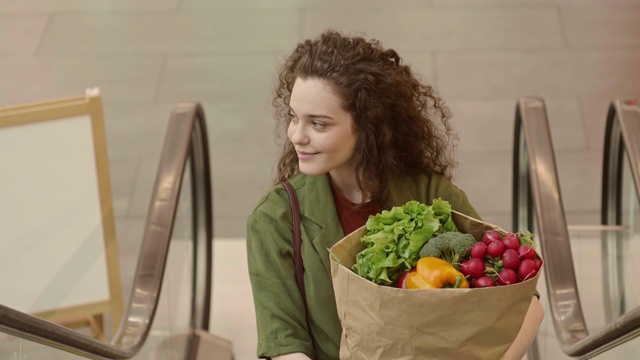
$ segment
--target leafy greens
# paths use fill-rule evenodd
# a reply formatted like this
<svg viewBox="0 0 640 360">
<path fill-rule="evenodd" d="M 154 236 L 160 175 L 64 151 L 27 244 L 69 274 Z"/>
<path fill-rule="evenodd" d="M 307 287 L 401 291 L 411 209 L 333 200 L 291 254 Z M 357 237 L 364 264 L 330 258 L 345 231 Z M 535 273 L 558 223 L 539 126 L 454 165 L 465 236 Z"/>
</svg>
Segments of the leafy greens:
<svg viewBox="0 0 640 360">
<path fill-rule="evenodd" d="M 452 208 L 448 202 L 439 198 L 434 200 L 431 206 L 414 201 L 410 201 L 405 204 L 369 217 L 366 226 L 367 233 L 360 240 L 367 247 L 356 255 L 356 262 L 352 268 L 355 273 L 377 284 L 392 285 L 403 272 L 414 267 L 419 259 L 419 253 L 423 245 L 434 236 L 450 231 L 458 231 L 451 217 Z"/>
</svg>

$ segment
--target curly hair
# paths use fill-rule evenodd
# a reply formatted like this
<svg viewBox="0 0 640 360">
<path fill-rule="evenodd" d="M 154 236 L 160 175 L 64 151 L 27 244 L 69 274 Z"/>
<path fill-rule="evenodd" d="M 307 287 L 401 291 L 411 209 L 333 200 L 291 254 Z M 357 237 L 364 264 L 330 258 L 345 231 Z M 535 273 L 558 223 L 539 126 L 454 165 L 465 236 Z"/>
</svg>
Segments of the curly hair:
<svg viewBox="0 0 640 360">
<path fill-rule="evenodd" d="M 453 169 L 456 165 L 453 154 L 457 137 L 450 123 L 450 111 L 432 87 L 423 83 L 420 79 L 393 49 L 384 49 L 379 41 L 347 36 L 334 30 L 327 30 L 317 38 L 299 43 L 281 66 L 273 102 L 277 122 L 276 133 L 281 145 L 281 153 L 277 163 L 275 183 L 285 181 L 299 172 L 297 155 L 291 142 L 286 139 L 286 130 L 291 120 L 289 116 L 289 104 L 295 80 L 299 77 L 303 79 L 313 78 L 327 81 L 343 101 L 343 106 L 352 116 L 357 136 L 354 153 L 356 157 L 356 185 L 377 204 L 385 205 L 389 180 L 393 175 L 410 175 L 422 172 L 436 172 L 451 178 Z"/>
</svg>

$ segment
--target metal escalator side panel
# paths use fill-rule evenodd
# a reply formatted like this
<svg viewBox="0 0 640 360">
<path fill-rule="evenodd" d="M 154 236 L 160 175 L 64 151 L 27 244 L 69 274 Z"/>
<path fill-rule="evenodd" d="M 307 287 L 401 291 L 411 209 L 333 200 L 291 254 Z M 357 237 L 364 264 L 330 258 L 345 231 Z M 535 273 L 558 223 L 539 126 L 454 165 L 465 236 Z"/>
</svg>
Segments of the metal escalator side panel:
<svg viewBox="0 0 640 360">
<path fill-rule="evenodd" d="M 578 292 L 566 218 L 560 189 L 557 169 L 546 108 L 543 100 L 539 98 L 528 97 L 520 99 L 519 104 L 528 160 L 532 200 L 535 208 L 538 225 L 538 235 L 545 264 L 544 267 L 553 321 L 561 346 L 565 350 L 573 344 L 588 335 L 587 329 Z"/>
<path fill-rule="evenodd" d="M 191 159 L 193 199 L 195 215 L 193 227 L 194 241 L 194 284 L 206 284 L 204 289 L 193 289 L 192 296 L 202 296 L 202 299 L 192 299 L 192 306 L 199 306 L 191 309 L 191 326 L 208 330 L 211 274 L 211 241 L 213 236 L 210 173 L 209 164 L 204 162 L 209 160 L 203 108 L 198 104 L 183 103 L 176 106 L 169 122 L 158 169 L 152 198 L 149 208 L 143 243 L 134 280 L 134 286 L 124 319 L 111 343 L 132 353 L 137 353 L 147 337 L 156 312 L 177 210 L 179 197 L 187 161 Z M 200 279 L 195 266 L 204 267 L 204 279 Z M 203 316 L 207 319 L 195 319 L 194 316 Z"/>
<path fill-rule="evenodd" d="M 137 267 L 134 277 L 134 283 L 129 304 L 123 321 L 112 341 L 115 345 L 137 352 L 146 339 L 155 314 L 162 283 L 175 216 L 186 160 L 189 154 L 189 148 L 183 145 L 189 143 L 193 125 L 185 127 L 181 122 L 172 120 L 188 115 L 179 109 L 174 112 L 168 126 L 161 157 L 163 160 L 158 168 L 152 197 L 149 207 L 143 242 Z"/>
</svg>

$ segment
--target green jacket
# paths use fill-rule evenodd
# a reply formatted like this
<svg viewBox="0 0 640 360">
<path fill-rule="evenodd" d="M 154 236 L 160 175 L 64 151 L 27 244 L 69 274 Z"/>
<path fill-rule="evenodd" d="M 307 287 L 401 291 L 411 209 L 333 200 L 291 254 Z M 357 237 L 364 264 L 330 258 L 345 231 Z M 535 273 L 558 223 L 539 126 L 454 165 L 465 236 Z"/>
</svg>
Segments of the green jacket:
<svg viewBox="0 0 640 360">
<path fill-rule="evenodd" d="M 304 277 L 312 339 L 308 334 L 303 303 L 296 284 L 293 257 L 293 236 L 291 207 L 287 192 L 282 185 L 275 186 L 261 199 L 248 219 L 247 230 L 247 251 L 249 272 L 256 313 L 258 333 L 258 346 L 257 355 L 262 358 L 297 352 L 301 352 L 316 360 L 338 359 L 341 328 L 338 318 L 332 284 L 328 249 L 345 236 L 336 212 L 328 175 L 312 176 L 298 174 L 289 180 L 296 191 L 300 208 L 302 228 L 302 254 L 305 271 Z M 432 200 L 439 197 L 449 201 L 454 209 L 476 218 L 480 218 L 469 202 L 465 193 L 454 185 L 445 176 L 425 174 L 413 177 L 394 178 L 390 186 L 389 207 L 402 205 L 413 199 L 430 205 Z"/>
</svg>

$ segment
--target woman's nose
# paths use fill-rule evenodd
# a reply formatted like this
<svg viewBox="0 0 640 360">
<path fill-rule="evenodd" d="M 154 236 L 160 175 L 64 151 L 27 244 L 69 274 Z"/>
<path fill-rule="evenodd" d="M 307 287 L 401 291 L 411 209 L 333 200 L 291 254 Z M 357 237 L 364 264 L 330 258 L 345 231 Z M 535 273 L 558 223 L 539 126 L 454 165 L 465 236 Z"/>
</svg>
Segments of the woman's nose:
<svg viewBox="0 0 640 360">
<path fill-rule="evenodd" d="M 288 133 L 290 141 L 294 144 L 304 144 L 308 143 L 309 139 L 306 131 L 305 126 L 299 123 L 295 123 L 291 122 L 289 125 Z"/>
</svg>

